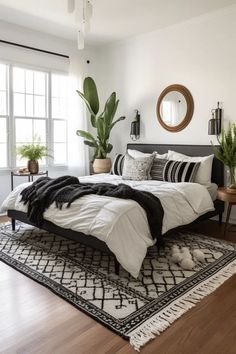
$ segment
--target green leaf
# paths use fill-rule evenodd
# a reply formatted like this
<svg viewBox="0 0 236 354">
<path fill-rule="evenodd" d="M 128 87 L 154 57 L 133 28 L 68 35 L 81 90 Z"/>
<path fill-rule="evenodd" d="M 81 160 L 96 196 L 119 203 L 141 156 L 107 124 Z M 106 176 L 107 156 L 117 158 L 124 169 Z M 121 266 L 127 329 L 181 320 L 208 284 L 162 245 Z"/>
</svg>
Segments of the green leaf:
<svg viewBox="0 0 236 354">
<path fill-rule="evenodd" d="M 109 143 L 107 146 L 106 151 L 108 153 L 110 153 L 112 151 L 113 147 L 113 145 Z"/>
<path fill-rule="evenodd" d="M 90 121 L 91 119 L 91 124 L 95 129 L 97 126 L 97 121 L 96 116 L 92 115 L 91 114 Z"/>
<path fill-rule="evenodd" d="M 113 128 L 115 124 L 116 124 L 120 121 L 124 120 L 125 118 L 125 116 L 123 116 L 119 118 L 111 124 L 111 130 Z"/>
<path fill-rule="evenodd" d="M 92 147 L 96 148 L 98 146 L 97 143 L 85 140 L 84 139 L 84 144 L 89 146 Z"/>
<path fill-rule="evenodd" d="M 113 92 L 108 99 L 105 104 L 104 113 L 104 118 L 108 127 L 111 124 L 113 116 L 113 112 L 115 107 L 116 101 L 116 94 L 117 93 Z"/>
<path fill-rule="evenodd" d="M 96 142 L 95 138 L 88 132 L 82 130 L 78 130 L 77 129 L 76 134 L 81 137 L 87 139 L 85 140 L 89 140 L 95 142 Z"/>
<path fill-rule="evenodd" d="M 97 119 L 97 129 L 98 137 L 101 142 L 104 142 L 105 136 L 104 118 L 101 117 Z"/>
<path fill-rule="evenodd" d="M 89 102 L 86 98 L 83 93 L 77 90 L 76 91 L 78 94 L 82 99 L 85 103 L 89 112 L 92 116 L 96 116 L 95 115 L 91 107 Z"/>
<path fill-rule="evenodd" d="M 96 85 L 94 81 L 91 77 L 86 77 L 83 84 L 83 88 L 84 96 L 89 103 L 92 110 L 95 116 L 98 113 L 99 109 L 99 100 Z"/>
</svg>

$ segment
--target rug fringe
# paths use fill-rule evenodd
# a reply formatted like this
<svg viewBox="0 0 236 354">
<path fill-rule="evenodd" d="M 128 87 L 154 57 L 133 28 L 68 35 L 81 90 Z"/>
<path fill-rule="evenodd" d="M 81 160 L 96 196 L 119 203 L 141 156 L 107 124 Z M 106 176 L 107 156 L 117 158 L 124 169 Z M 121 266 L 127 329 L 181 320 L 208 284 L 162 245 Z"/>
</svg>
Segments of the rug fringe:
<svg viewBox="0 0 236 354">
<path fill-rule="evenodd" d="M 216 274 L 210 278 L 204 281 L 195 288 L 191 290 L 181 298 L 177 300 L 155 316 L 137 328 L 129 334 L 130 339 L 130 343 L 136 351 L 140 351 L 140 348 L 152 339 L 159 335 L 170 326 L 173 322 L 179 318 L 186 312 L 197 304 L 203 298 L 211 293 L 215 290 L 234 274 L 236 273 L 236 263 L 235 261 L 226 267 L 222 269 Z"/>
</svg>

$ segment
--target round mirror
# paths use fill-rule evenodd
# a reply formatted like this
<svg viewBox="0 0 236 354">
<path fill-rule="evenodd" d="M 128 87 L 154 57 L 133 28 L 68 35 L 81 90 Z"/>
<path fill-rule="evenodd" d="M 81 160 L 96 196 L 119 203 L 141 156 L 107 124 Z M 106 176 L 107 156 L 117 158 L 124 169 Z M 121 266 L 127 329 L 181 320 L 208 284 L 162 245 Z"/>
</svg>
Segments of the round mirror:
<svg viewBox="0 0 236 354">
<path fill-rule="evenodd" d="M 193 103 L 193 99 L 188 89 L 181 85 L 171 85 L 166 88 L 161 94 L 158 100 L 157 105 L 157 116 L 160 123 L 165 129 L 169 131 L 176 132 L 181 130 L 185 128 L 189 123 L 192 117 L 194 104 Z"/>
</svg>

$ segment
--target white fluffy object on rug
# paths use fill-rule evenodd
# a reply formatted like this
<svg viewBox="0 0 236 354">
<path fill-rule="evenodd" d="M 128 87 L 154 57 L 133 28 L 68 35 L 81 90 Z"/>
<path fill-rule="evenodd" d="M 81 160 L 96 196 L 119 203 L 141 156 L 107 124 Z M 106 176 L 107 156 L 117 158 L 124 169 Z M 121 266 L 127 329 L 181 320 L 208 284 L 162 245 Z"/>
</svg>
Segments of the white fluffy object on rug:
<svg viewBox="0 0 236 354">
<path fill-rule="evenodd" d="M 201 250 L 197 249 L 194 249 L 192 253 L 195 260 L 202 262 L 205 260 L 205 256 L 203 252 Z"/>
<path fill-rule="evenodd" d="M 195 264 L 192 259 L 188 258 L 184 258 L 180 263 L 180 265 L 183 269 L 188 270 L 190 270 L 194 268 Z"/>
<path fill-rule="evenodd" d="M 181 253 L 179 248 L 178 245 L 176 245 L 176 244 L 172 246 L 171 253 L 171 260 L 175 263 L 180 263 L 182 261 L 183 257 L 182 253 Z"/>
<path fill-rule="evenodd" d="M 195 265 L 194 260 L 193 262 L 192 256 L 188 247 L 183 247 L 180 249 L 176 244 L 172 246 L 172 251 L 171 258 L 172 262 L 177 263 L 181 266 L 180 267 L 186 270 L 192 270 Z"/>
</svg>

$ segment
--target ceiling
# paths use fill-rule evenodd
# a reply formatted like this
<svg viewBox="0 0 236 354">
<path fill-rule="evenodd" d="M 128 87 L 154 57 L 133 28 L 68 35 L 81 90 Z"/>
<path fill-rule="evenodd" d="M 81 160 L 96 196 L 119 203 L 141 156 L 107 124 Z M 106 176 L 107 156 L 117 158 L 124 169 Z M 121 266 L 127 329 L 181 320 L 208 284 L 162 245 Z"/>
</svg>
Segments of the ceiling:
<svg viewBox="0 0 236 354">
<path fill-rule="evenodd" d="M 163 28 L 221 8 L 236 4 L 236 0 L 91 0 L 93 7 L 93 15 L 91 23 L 91 32 L 88 37 L 87 41 L 91 44 L 103 44 L 119 40 L 139 34 Z M 67 0 L 0 0 L 0 19 L 12 23 L 67 39 L 76 40 L 77 35 L 76 26 L 73 15 L 67 13 Z"/>
</svg>

